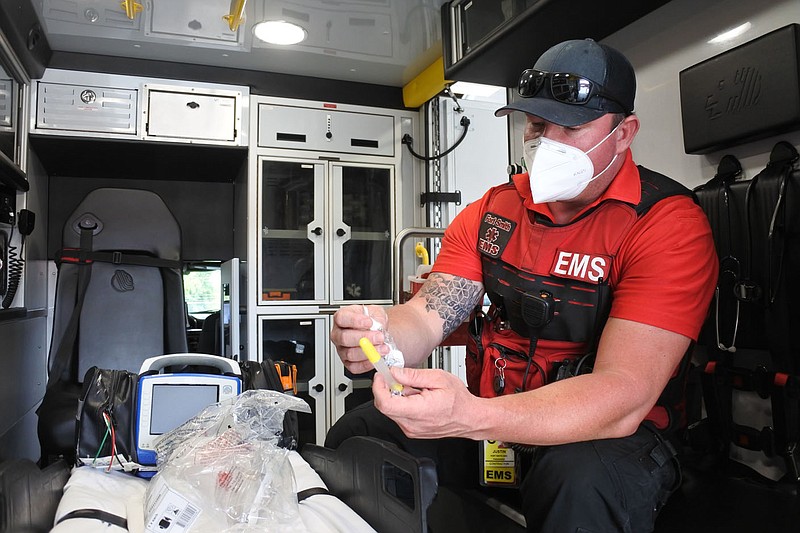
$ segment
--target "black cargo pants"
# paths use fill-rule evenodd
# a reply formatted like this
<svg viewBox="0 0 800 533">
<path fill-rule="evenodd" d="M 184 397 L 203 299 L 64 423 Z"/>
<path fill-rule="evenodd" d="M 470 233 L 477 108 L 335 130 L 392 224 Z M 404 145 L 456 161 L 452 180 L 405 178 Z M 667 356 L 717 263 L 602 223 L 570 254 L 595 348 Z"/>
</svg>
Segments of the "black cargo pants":
<svg viewBox="0 0 800 533">
<path fill-rule="evenodd" d="M 672 447 L 654 430 L 643 423 L 634 435 L 623 438 L 598 440 L 538 448 L 521 486 L 522 513 L 526 519 L 528 531 L 542 533 L 604 533 L 608 532 L 645 533 L 653 531 L 656 515 L 680 481 L 680 470 Z M 368 403 L 349 411 L 329 431 L 324 445 L 334 449 L 346 438 L 357 435 L 376 437 L 393 443 L 413 455 L 432 459 L 436 463 L 440 486 L 477 487 L 478 472 L 477 443 L 464 439 L 408 439 L 397 425 Z"/>
</svg>

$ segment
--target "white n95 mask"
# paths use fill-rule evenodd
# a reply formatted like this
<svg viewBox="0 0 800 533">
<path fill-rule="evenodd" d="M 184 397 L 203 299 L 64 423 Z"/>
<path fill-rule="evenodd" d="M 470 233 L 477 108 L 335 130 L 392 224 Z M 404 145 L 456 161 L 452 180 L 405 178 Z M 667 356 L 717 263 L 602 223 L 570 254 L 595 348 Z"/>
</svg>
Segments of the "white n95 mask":
<svg viewBox="0 0 800 533">
<path fill-rule="evenodd" d="M 594 167 L 588 154 L 599 146 L 613 134 L 619 126 L 619 124 L 594 146 L 585 152 L 575 147 L 543 137 L 525 141 L 523 145 L 523 156 L 528 170 L 533 202 L 537 204 L 574 199 L 583 192 L 589 183 L 607 171 L 617 158 L 617 153 L 605 168 L 595 176 Z"/>
</svg>

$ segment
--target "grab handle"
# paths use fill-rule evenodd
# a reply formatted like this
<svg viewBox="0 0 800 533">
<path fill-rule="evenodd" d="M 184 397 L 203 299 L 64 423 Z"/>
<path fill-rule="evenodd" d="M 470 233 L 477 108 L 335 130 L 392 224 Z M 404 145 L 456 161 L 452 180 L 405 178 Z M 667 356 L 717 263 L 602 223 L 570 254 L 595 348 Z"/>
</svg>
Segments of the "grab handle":
<svg viewBox="0 0 800 533">
<path fill-rule="evenodd" d="M 139 374 L 143 374 L 147 372 L 157 371 L 169 366 L 184 365 L 189 365 L 210 366 L 221 370 L 223 373 L 241 376 L 241 370 L 239 364 L 235 360 L 215 355 L 195 353 L 178 353 L 151 357 L 143 361 Z"/>
</svg>

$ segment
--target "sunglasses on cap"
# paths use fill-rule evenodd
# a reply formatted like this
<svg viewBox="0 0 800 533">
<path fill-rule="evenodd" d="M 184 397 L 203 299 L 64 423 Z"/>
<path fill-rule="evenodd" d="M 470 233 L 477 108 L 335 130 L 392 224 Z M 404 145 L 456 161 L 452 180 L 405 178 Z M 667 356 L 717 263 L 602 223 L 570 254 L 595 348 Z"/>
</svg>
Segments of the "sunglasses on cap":
<svg viewBox="0 0 800 533">
<path fill-rule="evenodd" d="M 626 115 L 630 114 L 626 107 L 616 99 L 603 91 L 600 85 L 587 78 L 569 73 L 551 73 L 527 68 L 521 75 L 518 86 L 518 94 L 524 98 L 529 98 L 537 95 L 549 78 L 552 98 L 563 103 L 573 105 L 585 105 L 595 96 L 600 96 L 609 100 L 620 106 Z"/>
</svg>

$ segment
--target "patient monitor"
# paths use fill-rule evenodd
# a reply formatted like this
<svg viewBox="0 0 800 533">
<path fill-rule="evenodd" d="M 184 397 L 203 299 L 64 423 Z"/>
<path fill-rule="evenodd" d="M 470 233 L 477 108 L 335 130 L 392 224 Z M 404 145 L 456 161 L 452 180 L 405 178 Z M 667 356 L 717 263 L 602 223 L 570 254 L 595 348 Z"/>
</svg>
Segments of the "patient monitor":
<svg viewBox="0 0 800 533">
<path fill-rule="evenodd" d="M 236 361 L 213 355 L 199 354 L 172 354 L 148 358 L 141 366 L 138 389 L 136 415 L 136 446 L 138 463 L 143 466 L 156 465 L 155 446 L 159 438 L 196 415 L 207 406 L 236 396 L 241 393 L 241 371 Z M 159 373 L 160 369 L 185 365 L 196 367 L 213 367 L 220 370 L 222 374 L 188 372 L 184 373 Z"/>
</svg>

